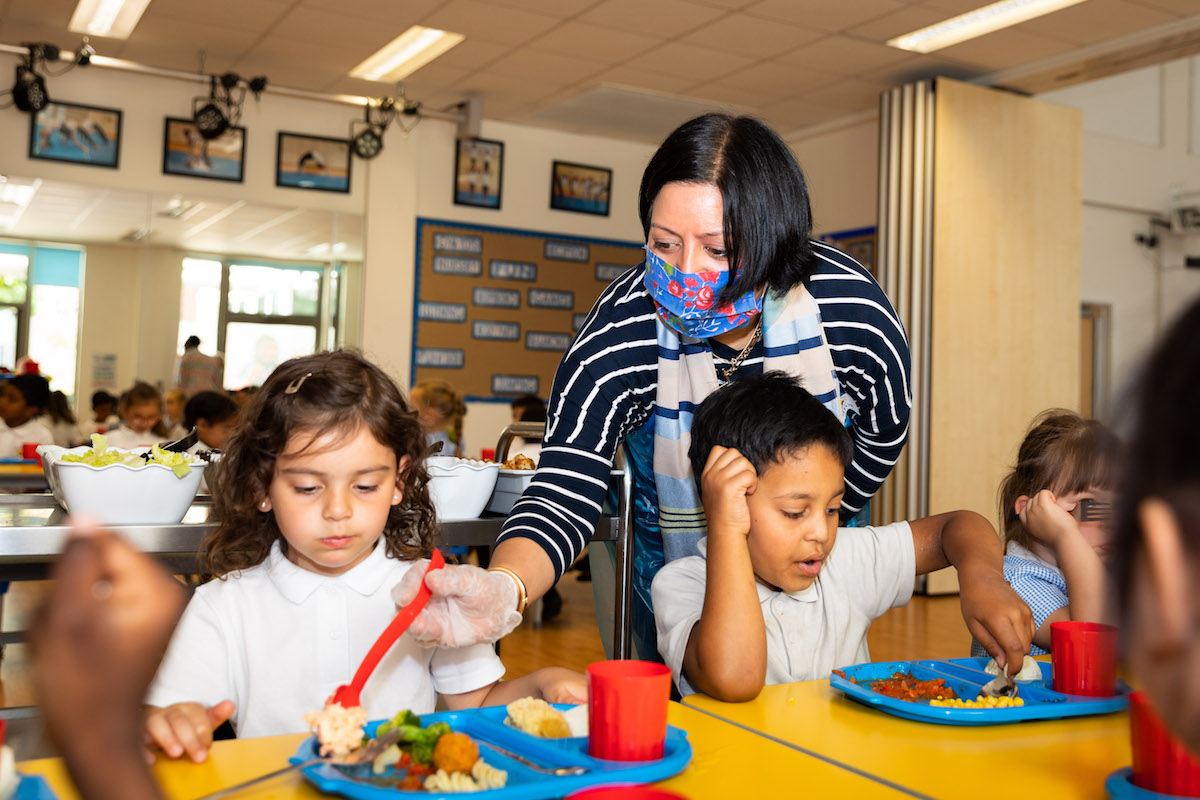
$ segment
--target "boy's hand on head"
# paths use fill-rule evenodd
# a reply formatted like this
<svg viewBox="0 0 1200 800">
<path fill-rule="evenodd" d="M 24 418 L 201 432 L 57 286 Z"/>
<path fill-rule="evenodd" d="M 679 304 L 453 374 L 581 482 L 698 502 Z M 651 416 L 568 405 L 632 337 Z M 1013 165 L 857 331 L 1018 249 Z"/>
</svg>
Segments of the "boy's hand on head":
<svg viewBox="0 0 1200 800">
<path fill-rule="evenodd" d="M 235 705 L 231 700 L 226 700 L 210 708 L 195 702 L 180 703 L 161 708 L 152 706 L 146 708 L 146 744 L 150 747 L 157 747 L 170 757 L 177 758 L 185 754 L 198 764 L 205 760 L 213 740 L 213 732 L 234 713 Z"/>
<path fill-rule="evenodd" d="M 1070 512 L 1062 507 L 1054 493 L 1047 489 L 1042 489 L 1031 498 L 1026 499 L 1024 506 L 1018 513 L 1021 522 L 1034 538 L 1051 547 L 1055 547 L 1062 537 L 1080 533 L 1078 524 Z"/>
<path fill-rule="evenodd" d="M 701 477 L 701 493 L 708 523 L 708 533 L 736 533 L 746 536 L 750 530 L 750 515 L 747 497 L 757 488 L 758 476 L 752 463 L 736 449 L 714 446 L 711 450 Z"/>
</svg>

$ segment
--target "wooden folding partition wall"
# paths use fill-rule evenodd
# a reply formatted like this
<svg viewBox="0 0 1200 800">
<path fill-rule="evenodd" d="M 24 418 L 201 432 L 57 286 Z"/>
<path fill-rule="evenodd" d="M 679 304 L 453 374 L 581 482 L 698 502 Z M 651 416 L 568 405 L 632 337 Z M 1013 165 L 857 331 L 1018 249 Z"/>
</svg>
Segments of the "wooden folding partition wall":
<svg viewBox="0 0 1200 800">
<path fill-rule="evenodd" d="M 913 356 L 913 408 L 908 445 L 873 507 L 877 522 L 920 517 L 960 508 L 976 510 L 997 525 L 996 490 L 1032 417 L 1048 407 L 1079 408 L 1080 188 L 1081 117 L 1078 111 L 987 88 L 937 78 L 886 92 L 881 103 L 879 241 L 879 275 L 908 332 Z M 928 591 L 953 590 L 956 584 L 931 577 Z"/>
</svg>

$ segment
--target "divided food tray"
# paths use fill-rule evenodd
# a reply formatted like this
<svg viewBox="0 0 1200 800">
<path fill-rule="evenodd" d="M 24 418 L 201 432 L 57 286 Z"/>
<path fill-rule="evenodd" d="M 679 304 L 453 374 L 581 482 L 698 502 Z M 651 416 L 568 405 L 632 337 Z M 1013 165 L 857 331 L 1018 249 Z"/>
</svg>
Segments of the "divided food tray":
<svg viewBox="0 0 1200 800">
<path fill-rule="evenodd" d="M 681 772 L 691 760 L 692 751 L 685 732 L 672 726 L 668 728 L 663 759 L 642 762 L 617 762 L 593 758 L 587 754 L 587 738 L 543 739 L 524 733 L 504 724 L 507 713 L 504 706 L 433 713 L 420 716 L 423 727 L 438 722 L 446 722 L 452 730 L 468 734 L 479 744 L 481 757 L 489 764 L 509 773 L 506 787 L 478 792 L 474 796 L 487 796 L 489 800 L 558 798 L 577 790 L 593 786 L 647 783 L 664 779 Z M 423 798 L 451 798 L 463 795 L 404 790 L 384 785 L 372 775 L 369 765 L 350 768 L 321 764 L 303 769 L 304 776 L 321 791 L 361 800 L 386 800 L 399 794 Z M 539 773 L 488 747 L 489 742 L 516 753 L 546 767 L 585 766 L 590 771 L 578 776 L 556 776 Z M 293 763 L 316 757 L 316 739 L 311 737 L 302 743 L 293 759 Z M 405 771 L 389 769 L 383 778 L 394 780 L 403 777 Z M 371 736 L 382 720 L 367 724 L 366 733 Z M 555 705 L 560 710 L 570 709 L 570 705 Z"/>
<path fill-rule="evenodd" d="M 830 684 L 852 699 L 890 714 L 919 721 L 958 725 L 988 725 L 1109 713 L 1126 709 L 1131 688 L 1123 681 L 1117 680 L 1116 695 L 1109 697 L 1091 697 L 1061 693 L 1053 690 L 1052 665 L 1048 662 L 1038 662 L 1042 672 L 1042 680 L 1018 681 L 1019 697 L 1025 701 L 1023 706 L 988 708 L 959 708 L 931 706 L 928 701 L 906 701 L 884 696 L 870 689 L 868 682 L 890 678 L 895 672 L 907 673 L 919 680 L 942 679 L 961 699 L 974 699 L 982 686 L 994 677 L 983 670 L 989 659 L 977 658 L 946 659 L 867 663 L 842 668 L 845 678 L 831 673 Z"/>
</svg>

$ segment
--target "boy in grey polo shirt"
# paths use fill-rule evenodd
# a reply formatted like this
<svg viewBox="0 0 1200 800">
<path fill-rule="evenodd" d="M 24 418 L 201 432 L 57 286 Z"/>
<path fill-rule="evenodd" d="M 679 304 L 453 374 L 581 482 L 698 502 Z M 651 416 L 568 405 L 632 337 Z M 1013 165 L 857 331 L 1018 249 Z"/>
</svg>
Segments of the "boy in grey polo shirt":
<svg viewBox="0 0 1200 800">
<path fill-rule="evenodd" d="M 1001 544 L 989 521 L 971 511 L 959 511 L 878 527 L 838 529 L 838 512 L 844 489 L 844 470 L 851 458 L 851 440 L 834 415 L 789 376 L 776 372 L 733 381 L 708 397 L 694 413 L 689 453 L 708 521 L 708 536 L 698 544 L 699 555 L 672 561 L 659 572 L 651 586 L 660 650 L 683 695 L 699 691 L 729 702 L 753 699 L 764 685 L 823 678 L 834 668 L 870 660 L 866 637 L 871 620 L 910 599 L 914 576 L 952 565 L 959 569 L 962 612 L 970 631 L 1001 664 L 1020 669 L 1034 632 L 1030 610 L 1003 580 Z"/>
</svg>

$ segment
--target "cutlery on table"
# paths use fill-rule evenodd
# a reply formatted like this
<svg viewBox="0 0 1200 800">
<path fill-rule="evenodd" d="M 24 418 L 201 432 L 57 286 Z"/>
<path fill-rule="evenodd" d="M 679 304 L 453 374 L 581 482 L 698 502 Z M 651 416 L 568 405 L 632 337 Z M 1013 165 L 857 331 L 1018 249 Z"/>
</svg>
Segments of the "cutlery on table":
<svg viewBox="0 0 1200 800">
<path fill-rule="evenodd" d="M 548 767 L 538 764 L 525 757 L 487 741 L 477 740 L 479 744 L 513 760 L 539 773 L 558 776 L 574 776 L 584 774 L 590 771 L 589 767 L 584 766 Z"/>
</svg>

